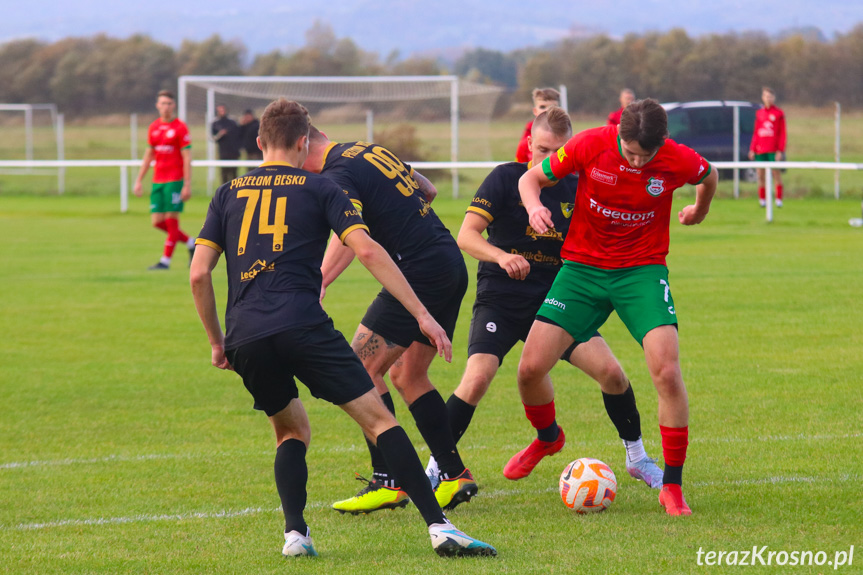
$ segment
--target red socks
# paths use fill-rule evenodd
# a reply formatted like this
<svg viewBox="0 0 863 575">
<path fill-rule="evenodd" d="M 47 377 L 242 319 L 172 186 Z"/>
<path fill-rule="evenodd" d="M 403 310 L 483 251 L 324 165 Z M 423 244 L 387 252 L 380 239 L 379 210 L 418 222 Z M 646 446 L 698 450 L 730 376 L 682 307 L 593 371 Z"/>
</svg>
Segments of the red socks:
<svg viewBox="0 0 863 575">
<path fill-rule="evenodd" d="M 776 190 L 776 200 L 782 200 L 783 198 L 783 186 L 781 185 L 777 185 Z"/>
<path fill-rule="evenodd" d="M 178 225 L 178 220 L 173 218 L 166 218 L 164 221 L 168 235 L 165 241 L 163 255 L 164 258 L 170 259 L 173 253 L 177 239 Z"/>
<path fill-rule="evenodd" d="M 540 430 L 547 428 L 555 422 L 556 416 L 554 401 L 547 404 L 536 406 L 531 406 L 524 404 L 525 413 L 530 422 L 535 429 Z"/>
<path fill-rule="evenodd" d="M 662 442 L 663 456 L 666 466 L 681 467 L 685 462 L 688 443 L 688 427 L 676 428 L 665 427 L 660 425 L 660 430 Z"/>
</svg>

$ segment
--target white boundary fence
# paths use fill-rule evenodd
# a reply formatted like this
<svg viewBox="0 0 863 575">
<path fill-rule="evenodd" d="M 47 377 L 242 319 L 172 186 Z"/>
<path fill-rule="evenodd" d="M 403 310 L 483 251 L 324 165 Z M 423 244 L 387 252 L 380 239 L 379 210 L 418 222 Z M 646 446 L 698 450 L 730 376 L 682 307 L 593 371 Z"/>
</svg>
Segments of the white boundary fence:
<svg viewBox="0 0 863 575">
<path fill-rule="evenodd" d="M 51 168 L 90 168 L 94 167 L 119 168 L 120 184 L 119 188 L 121 212 L 125 214 L 128 210 L 129 192 L 129 169 L 137 170 L 141 164 L 141 160 L 68 160 L 64 161 L 46 160 L 33 161 L 9 160 L 0 160 L 0 170 L 8 168 L 44 169 Z M 767 195 L 766 218 L 768 222 L 773 221 L 772 196 L 772 169 L 820 169 L 842 171 L 863 171 L 863 163 L 809 162 L 763 162 L 747 161 L 745 162 L 710 162 L 714 169 L 733 169 L 766 168 L 766 187 Z M 411 166 L 420 170 L 427 169 L 484 169 L 489 170 L 505 162 L 410 162 Z M 257 161 L 239 160 L 235 161 L 219 160 L 192 160 L 192 166 L 209 168 L 231 166 L 253 168 L 261 164 Z M 734 198 L 739 196 L 739 179 L 735 178 Z M 214 190 L 208 190 L 208 196 L 212 194 Z"/>
</svg>

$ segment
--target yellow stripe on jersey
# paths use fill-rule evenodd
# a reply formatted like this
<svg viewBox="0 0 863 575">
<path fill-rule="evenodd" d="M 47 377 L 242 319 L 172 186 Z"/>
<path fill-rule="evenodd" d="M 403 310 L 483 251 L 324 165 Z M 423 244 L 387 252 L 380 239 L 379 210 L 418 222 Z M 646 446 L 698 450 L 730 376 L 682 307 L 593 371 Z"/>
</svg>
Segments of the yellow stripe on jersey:
<svg viewBox="0 0 863 575">
<path fill-rule="evenodd" d="M 201 245 L 206 246 L 215 250 L 220 254 L 224 251 L 222 247 L 215 243 L 206 239 L 198 237 L 195 241 L 195 245 Z"/>
<path fill-rule="evenodd" d="M 369 230 L 365 224 L 354 224 L 346 229 L 339 237 L 340 241 L 343 243 L 348 234 L 357 229 L 364 229 L 368 234 Z"/>
<path fill-rule="evenodd" d="M 338 144 L 335 142 L 330 142 L 325 149 L 323 153 L 322 160 L 322 166 L 326 165 L 327 158 L 330 151 Z"/>
<path fill-rule="evenodd" d="M 489 222 L 493 222 L 494 218 L 490 213 L 486 211 L 481 208 L 474 206 L 469 206 L 466 211 L 475 213 L 483 217 L 489 221 Z"/>
</svg>

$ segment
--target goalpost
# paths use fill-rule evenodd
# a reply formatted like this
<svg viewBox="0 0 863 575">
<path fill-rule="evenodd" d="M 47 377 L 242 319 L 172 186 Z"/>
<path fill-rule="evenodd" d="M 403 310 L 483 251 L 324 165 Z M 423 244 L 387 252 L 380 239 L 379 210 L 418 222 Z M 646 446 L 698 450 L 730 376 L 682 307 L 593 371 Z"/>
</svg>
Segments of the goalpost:
<svg viewBox="0 0 863 575">
<path fill-rule="evenodd" d="M 0 115 L 5 136 L 13 141 L 19 138 L 15 132 L 23 136 L 25 164 L 21 167 L 2 169 L 0 172 L 17 175 L 58 175 L 58 193 L 63 194 L 65 185 L 65 167 L 59 167 L 55 169 L 35 167 L 36 156 L 53 156 L 56 149 L 56 160 L 64 161 L 64 121 L 63 114 L 59 114 L 55 104 L 0 103 Z M 53 139 L 43 127 L 49 126 L 53 132 Z M 13 113 L 10 117 L 5 117 L 5 112 Z"/>
<path fill-rule="evenodd" d="M 269 102 L 279 97 L 295 100 L 305 105 L 316 124 L 327 126 L 331 137 L 342 141 L 375 139 L 375 127 L 405 124 L 421 129 L 431 143 L 423 142 L 438 159 L 457 163 L 460 159 L 486 160 L 491 158 L 488 130 L 492 114 L 503 89 L 450 76 L 361 76 L 357 77 L 235 76 L 181 76 L 178 82 L 178 114 L 189 126 L 203 124 L 207 134 L 207 160 L 216 160 L 215 144 L 209 136 L 209 125 L 215 118 L 216 104 L 226 105 L 235 119 L 245 109 L 255 110 L 257 116 Z M 452 168 L 453 195 L 458 196 L 458 171 Z M 208 190 L 213 190 L 215 167 L 208 169 Z M 460 130 L 461 124 L 471 123 L 470 134 Z M 416 162 L 422 158 L 403 157 L 406 162 Z M 448 139 L 448 154 L 441 148 Z"/>
</svg>

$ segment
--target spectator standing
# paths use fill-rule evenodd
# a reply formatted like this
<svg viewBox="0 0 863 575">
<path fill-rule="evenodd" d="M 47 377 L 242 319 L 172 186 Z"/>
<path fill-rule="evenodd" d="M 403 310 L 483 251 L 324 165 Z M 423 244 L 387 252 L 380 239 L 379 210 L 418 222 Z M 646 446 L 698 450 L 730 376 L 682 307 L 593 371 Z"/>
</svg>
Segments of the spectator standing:
<svg viewBox="0 0 863 575">
<path fill-rule="evenodd" d="M 224 105 L 217 105 L 216 109 L 217 115 L 217 119 L 212 123 L 211 130 L 214 140 L 218 143 L 219 157 L 220 160 L 237 160 L 240 156 L 240 133 L 238 124 L 228 116 L 228 108 Z M 226 183 L 237 177 L 237 166 L 221 167 L 222 183 Z"/>
</svg>

